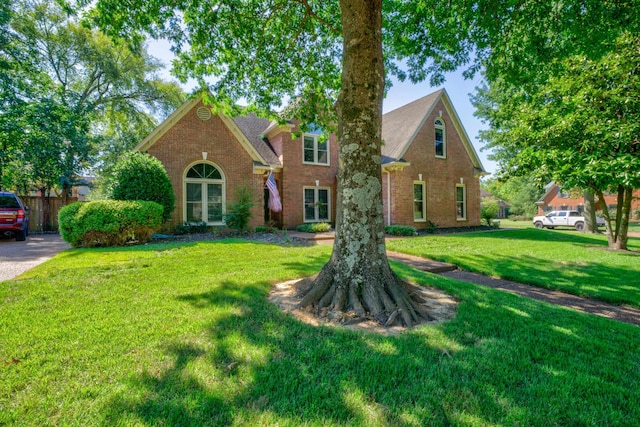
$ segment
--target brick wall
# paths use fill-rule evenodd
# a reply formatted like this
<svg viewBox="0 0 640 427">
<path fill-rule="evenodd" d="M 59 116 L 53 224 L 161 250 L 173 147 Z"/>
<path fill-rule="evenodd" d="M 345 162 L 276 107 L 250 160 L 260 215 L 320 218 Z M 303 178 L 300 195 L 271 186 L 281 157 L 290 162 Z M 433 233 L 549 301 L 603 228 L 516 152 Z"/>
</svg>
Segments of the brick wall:
<svg viewBox="0 0 640 427">
<path fill-rule="evenodd" d="M 479 179 L 473 176 L 474 169 L 444 105 L 440 102 L 435 108 L 404 157 L 411 165 L 403 170 L 382 174 L 385 223 L 411 225 L 424 229 L 426 222 L 415 222 L 413 218 L 413 182 L 418 180 L 418 174 L 422 174 L 426 185 L 427 219 L 436 223 L 438 227 L 454 227 L 476 225 L 480 223 Z M 256 202 L 252 212 L 251 227 L 263 224 L 265 219 L 264 200 L 264 183 L 269 172 L 257 174 L 253 172 L 253 160 L 221 118 L 215 115 L 205 122 L 196 115 L 198 104 L 175 123 L 147 151 L 163 163 L 172 182 L 176 196 L 176 207 L 172 219 L 173 226 L 184 222 L 184 175 L 191 166 L 203 160 L 203 152 L 207 153 L 206 161 L 216 166 L 225 177 L 225 202 L 227 206 L 234 201 L 238 185 L 246 183 L 252 189 Z M 330 188 L 331 222 L 335 224 L 337 191 L 338 149 L 335 134 L 329 137 L 329 154 L 330 162 L 328 166 L 303 163 L 303 146 L 301 138 L 292 139 L 291 129 L 283 128 L 269 134 L 270 142 L 283 165 L 283 169 L 274 173 L 283 205 L 282 213 L 271 213 L 270 217 L 281 226 L 292 228 L 304 222 L 304 187 Z M 435 158 L 434 139 L 434 121 L 441 110 L 446 127 L 447 159 Z M 466 187 L 467 201 L 467 218 L 462 221 L 456 221 L 455 187 L 461 177 Z M 386 194 L 389 186 L 391 190 L 391 198 Z M 294 125 L 293 131 L 299 131 Z"/>
<path fill-rule="evenodd" d="M 253 161 L 244 148 L 219 117 L 215 114 L 208 120 L 204 121 L 196 116 L 197 107 L 192 109 L 169 129 L 156 143 L 149 148 L 148 152 L 157 158 L 163 163 L 172 182 L 176 198 L 176 208 L 172 216 L 172 224 L 177 225 L 184 222 L 184 190 L 183 177 L 187 170 L 194 164 L 203 161 L 203 152 L 207 153 L 206 161 L 215 165 L 224 174 L 226 191 L 225 200 L 227 206 L 235 199 L 237 187 L 241 184 L 247 183 L 255 194 L 256 203 L 253 208 L 250 226 L 264 224 L 263 199 L 264 176 L 253 173 Z"/>
<path fill-rule="evenodd" d="M 283 202 L 283 225 L 287 228 L 292 228 L 304 223 L 304 187 L 316 187 L 316 179 L 319 187 L 330 188 L 331 222 L 335 223 L 336 189 L 336 179 L 338 164 L 338 147 L 335 135 L 329 136 L 329 165 L 315 165 L 303 163 L 303 149 L 302 138 L 292 139 L 290 132 L 284 132 L 277 136 L 282 137 L 275 145 L 282 145 L 282 161 L 283 165 L 281 194 Z M 297 127 L 294 131 L 298 131 Z"/>
<path fill-rule="evenodd" d="M 425 228 L 426 222 L 414 222 L 413 211 L 413 182 L 419 180 L 419 174 L 422 174 L 422 179 L 426 184 L 427 218 L 441 228 L 475 226 L 480 224 L 480 193 L 479 178 L 474 176 L 474 167 L 465 149 L 461 138 L 456 130 L 444 104 L 440 101 L 435 107 L 403 158 L 411 164 L 400 172 L 391 172 L 392 199 L 391 206 L 391 224 L 412 225 L 419 229 Z M 436 158 L 434 142 L 434 121 L 442 110 L 442 118 L 445 123 L 446 135 L 446 158 Z M 460 183 L 461 177 L 466 189 L 467 213 L 465 220 L 456 220 L 456 184 Z M 387 202 L 386 193 L 383 191 L 385 204 Z M 385 206 L 385 216 L 387 213 L 387 206 Z M 385 181 L 382 187 L 386 187 Z"/>
</svg>

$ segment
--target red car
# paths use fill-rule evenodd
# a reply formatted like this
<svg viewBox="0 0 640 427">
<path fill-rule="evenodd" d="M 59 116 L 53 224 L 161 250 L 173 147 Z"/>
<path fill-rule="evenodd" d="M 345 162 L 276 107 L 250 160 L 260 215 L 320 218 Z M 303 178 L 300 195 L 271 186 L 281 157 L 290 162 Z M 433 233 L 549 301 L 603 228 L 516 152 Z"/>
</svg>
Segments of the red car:
<svg viewBox="0 0 640 427">
<path fill-rule="evenodd" d="M 15 194 L 8 192 L 0 192 L 0 234 L 7 235 L 11 235 L 15 236 L 16 241 L 24 241 L 28 233 L 28 226 L 29 220 L 28 213 L 28 209 Z"/>
</svg>

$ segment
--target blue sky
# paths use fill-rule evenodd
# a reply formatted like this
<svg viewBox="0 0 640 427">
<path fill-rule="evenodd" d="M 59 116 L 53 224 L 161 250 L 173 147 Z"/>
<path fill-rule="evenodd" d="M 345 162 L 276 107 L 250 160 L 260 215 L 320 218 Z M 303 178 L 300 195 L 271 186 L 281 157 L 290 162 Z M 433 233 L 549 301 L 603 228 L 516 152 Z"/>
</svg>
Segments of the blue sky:
<svg viewBox="0 0 640 427">
<path fill-rule="evenodd" d="M 478 118 L 474 117 L 474 109 L 468 95 L 474 92 L 475 87 L 479 85 L 481 80 L 479 76 L 472 80 L 467 80 L 462 77 L 462 71 L 448 74 L 444 85 L 436 87 L 431 87 L 428 82 L 417 84 L 395 82 L 389 91 L 383 105 L 383 112 L 390 111 L 444 87 L 448 94 L 481 160 L 486 171 L 494 174 L 498 166 L 487 158 L 488 151 L 481 151 L 481 144 L 478 139 L 478 132 L 488 128 Z M 169 44 L 165 41 L 148 41 L 148 53 L 168 64 L 164 77 L 169 78 L 170 62 L 173 56 L 169 49 Z M 193 84 L 182 85 L 187 92 L 193 89 Z"/>
</svg>

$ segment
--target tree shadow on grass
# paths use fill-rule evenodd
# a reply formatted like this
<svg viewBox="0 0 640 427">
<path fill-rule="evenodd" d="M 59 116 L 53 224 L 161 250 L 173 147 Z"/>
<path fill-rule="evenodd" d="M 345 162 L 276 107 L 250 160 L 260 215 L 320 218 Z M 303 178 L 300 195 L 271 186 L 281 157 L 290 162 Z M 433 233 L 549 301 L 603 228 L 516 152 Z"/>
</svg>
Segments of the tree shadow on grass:
<svg viewBox="0 0 640 427">
<path fill-rule="evenodd" d="M 557 290 L 575 295 L 587 297 L 616 304 L 629 304 L 640 308 L 640 281 L 637 271 L 596 262 L 566 261 L 551 263 L 547 260 L 531 257 L 526 258 L 503 255 L 498 258 L 479 254 L 457 256 L 457 265 L 466 270 L 486 274 L 489 269 L 489 275 L 548 289 Z M 477 270 L 476 265 L 483 265 L 482 271 Z"/>
<path fill-rule="evenodd" d="M 499 232 L 485 233 L 487 232 L 475 233 L 467 233 L 463 235 L 450 235 L 459 237 L 464 236 L 465 238 L 474 239 L 480 238 L 484 239 L 509 240 L 522 240 L 552 242 L 563 242 L 574 243 L 579 245 L 596 246 L 607 246 L 606 236 L 602 234 L 595 235 L 582 233 L 574 230 L 552 230 L 528 228 L 526 229 L 500 230 Z"/>
<path fill-rule="evenodd" d="M 264 298 L 264 284 L 242 286 L 229 280 L 213 291 L 179 296 L 177 303 L 204 315 L 222 306 L 235 308 L 212 320 L 204 331 L 196 331 L 165 343 L 166 367 L 133 375 L 125 391 L 113 398 L 105 423 L 141 422 L 151 425 L 413 425 L 524 424 L 528 425 L 565 424 L 626 424 L 631 419 L 640 419 L 640 398 L 634 390 L 640 378 L 640 333 L 631 327 L 581 315 L 492 290 L 400 267 L 399 273 L 415 282 L 436 284 L 462 299 L 458 319 L 433 327 L 422 327 L 393 338 L 329 327 L 312 327 L 284 314 Z"/>
</svg>

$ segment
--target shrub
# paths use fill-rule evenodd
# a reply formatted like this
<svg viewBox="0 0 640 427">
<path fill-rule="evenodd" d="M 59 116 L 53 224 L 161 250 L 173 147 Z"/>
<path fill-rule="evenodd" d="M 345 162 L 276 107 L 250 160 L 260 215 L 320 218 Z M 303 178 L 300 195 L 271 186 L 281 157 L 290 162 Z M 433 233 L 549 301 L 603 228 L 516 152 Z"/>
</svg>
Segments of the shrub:
<svg viewBox="0 0 640 427">
<path fill-rule="evenodd" d="M 481 219 L 484 220 L 487 226 L 492 227 L 493 225 L 493 220 L 496 219 L 499 212 L 499 205 L 497 200 L 492 198 L 486 198 L 482 200 L 481 211 Z"/>
<path fill-rule="evenodd" d="M 114 167 L 113 183 L 108 196 L 115 200 L 139 200 L 156 202 L 163 206 L 162 220 L 167 221 L 170 217 L 175 207 L 175 197 L 170 180 L 162 163 L 157 159 L 147 154 L 139 152 L 127 153 Z"/>
<path fill-rule="evenodd" d="M 159 203 L 144 201 L 126 201 L 104 200 L 83 203 L 77 202 L 63 207 L 59 213 L 60 232 L 63 239 L 75 247 L 120 246 L 132 241 L 144 243 L 150 240 L 154 232 L 162 223 L 163 208 Z"/>
<path fill-rule="evenodd" d="M 270 225 L 265 224 L 265 225 L 256 226 L 255 228 L 255 232 L 260 233 L 277 233 L 278 231 L 277 227 Z"/>
<path fill-rule="evenodd" d="M 204 221 L 201 221 L 197 223 L 190 223 L 186 222 L 181 225 L 176 226 L 174 230 L 174 234 L 179 235 L 191 234 L 200 233 L 204 233 L 209 232 L 210 228 Z"/>
<path fill-rule="evenodd" d="M 224 218 L 224 222 L 228 227 L 239 231 L 243 231 L 247 228 L 251 215 L 251 210 L 255 203 L 252 193 L 247 184 L 243 184 L 237 188 L 234 202 L 228 206 L 227 213 Z"/>
<path fill-rule="evenodd" d="M 296 230 L 302 232 L 314 233 L 318 233 L 327 232 L 331 230 L 331 224 L 323 222 L 318 223 L 314 223 L 302 224 L 296 227 Z"/>
<path fill-rule="evenodd" d="M 640 220 L 640 208 L 634 208 L 632 215 L 632 218 L 635 220 Z"/>
<path fill-rule="evenodd" d="M 425 232 L 429 234 L 433 234 L 436 232 L 437 228 L 437 224 L 436 224 L 430 220 L 428 220 L 425 227 Z"/>
<path fill-rule="evenodd" d="M 417 234 L 416 229 L 411 226 L 397 225 L 385 226 L 385 233 L 390 235 L 401 236 L 413 236 Z"/>
</svg>

